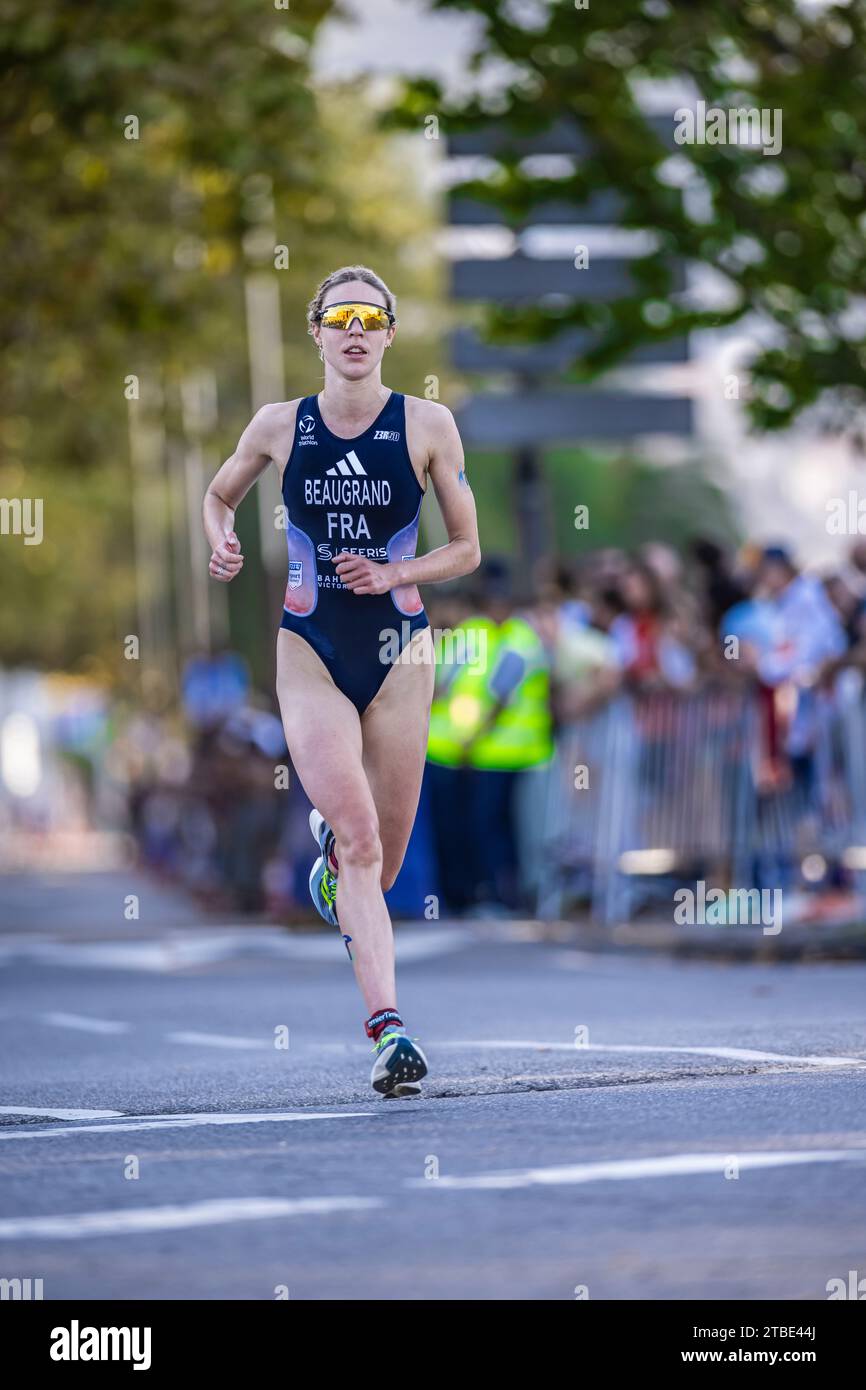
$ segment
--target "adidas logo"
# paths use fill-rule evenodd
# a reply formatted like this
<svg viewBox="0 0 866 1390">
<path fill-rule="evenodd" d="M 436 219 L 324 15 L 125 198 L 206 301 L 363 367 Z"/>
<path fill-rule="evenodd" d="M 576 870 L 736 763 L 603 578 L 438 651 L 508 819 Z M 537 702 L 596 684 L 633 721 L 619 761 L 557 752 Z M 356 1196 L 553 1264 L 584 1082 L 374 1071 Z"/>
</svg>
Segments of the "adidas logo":
<svg viewBox="0 0 866 1390">
<path fill-rule="evenodd" d="M 353 474 L 357 476 L 367 476 L 364 468 L 354 451 L 350 449 L 344 459 L 340 459 L 333 467 L 326 470 L 326 476 L 349 476 Z"/>
</svg>

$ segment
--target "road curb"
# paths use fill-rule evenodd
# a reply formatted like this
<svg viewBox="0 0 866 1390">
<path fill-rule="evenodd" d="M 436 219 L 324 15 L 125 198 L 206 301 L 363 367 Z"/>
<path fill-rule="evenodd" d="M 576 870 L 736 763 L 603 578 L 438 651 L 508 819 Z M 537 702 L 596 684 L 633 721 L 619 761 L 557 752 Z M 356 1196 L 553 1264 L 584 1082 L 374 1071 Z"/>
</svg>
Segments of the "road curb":
<svg viewBox="0 0 866 1390">
<path fill-rule="evenodd" d="M 626 923 L 605 927 L 585 922 L 486 919 L 474 924 L 480 936 L 502 940 L 530 940 L 545 941 L 590 952 L 628 951 L 658 954 L 682 958 L 721 959 L 765 962 L 809 959 L 856 960 L 866 959 L 866 921 L 823 923 L 800 923 L 784 927 L 775 935 L 765 934 L 761 926 L 676 926 L 668 922 Z"/>
</svg>

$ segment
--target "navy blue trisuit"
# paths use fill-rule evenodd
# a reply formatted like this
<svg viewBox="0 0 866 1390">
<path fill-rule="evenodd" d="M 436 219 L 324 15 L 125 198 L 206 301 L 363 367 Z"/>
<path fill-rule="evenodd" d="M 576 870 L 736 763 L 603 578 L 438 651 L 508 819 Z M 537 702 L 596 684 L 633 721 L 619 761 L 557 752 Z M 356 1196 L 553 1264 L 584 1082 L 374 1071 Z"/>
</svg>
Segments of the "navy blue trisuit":
<svg viewBox="0 0 866 1390">
<path fill-rule="evenodd" d="M 288 578 L 281 627 L 300 635 L 313 647 L 337 685 L 361 714 L 376 695 L 392 664 L 416 631 L 430 625 L 416 585 L 404 585 L 380 595 L 354 593 L 343 584 L 331 559 L 343 550 L 384 564 L 414 558 L 417 546 L 419 515 L 425 491 L 414 472 L 407 446 L 405 396 L 393 390 L 378 417 L 355 439 L 334 436 L 323 421 L 316 394 L 299 403 L 292 448 L 282 479 L 288 547 Z"/>
</svg>

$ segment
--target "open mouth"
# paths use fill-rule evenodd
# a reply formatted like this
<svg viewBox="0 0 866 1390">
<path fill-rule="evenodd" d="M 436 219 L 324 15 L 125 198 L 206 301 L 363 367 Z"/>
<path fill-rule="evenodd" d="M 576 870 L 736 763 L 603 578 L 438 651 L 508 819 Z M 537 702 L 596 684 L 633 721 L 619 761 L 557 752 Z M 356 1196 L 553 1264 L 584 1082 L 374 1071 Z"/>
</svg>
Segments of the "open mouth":
<svg viewBox="0 0 866 1390">
<path fill-rule="evenodd" d="M 344 349 L 344 355 L 355 357 L 367 355 L 367 350 L 363 347 L 359 345 L 354 345 Z"/>
</svg>

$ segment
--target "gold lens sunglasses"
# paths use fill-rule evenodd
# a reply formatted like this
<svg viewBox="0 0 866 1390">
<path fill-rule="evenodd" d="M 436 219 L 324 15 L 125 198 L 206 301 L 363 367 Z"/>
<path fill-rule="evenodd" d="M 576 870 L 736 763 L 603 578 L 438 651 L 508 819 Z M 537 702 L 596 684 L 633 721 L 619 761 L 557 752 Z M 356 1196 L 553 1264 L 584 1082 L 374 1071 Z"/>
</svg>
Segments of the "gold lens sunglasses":
<svg viewBox="0 0 866 1390">
<path fill-rule="evenodd" d="M 395 315 L 384 306 L 361 302 L 347 301 L 330 304 L 317 315 L 319 323 L 324 327 L 347 330 L 355 318 L 359 319 L 365 331 L 387 329 L 395 323 Z"/>
</svg>

